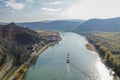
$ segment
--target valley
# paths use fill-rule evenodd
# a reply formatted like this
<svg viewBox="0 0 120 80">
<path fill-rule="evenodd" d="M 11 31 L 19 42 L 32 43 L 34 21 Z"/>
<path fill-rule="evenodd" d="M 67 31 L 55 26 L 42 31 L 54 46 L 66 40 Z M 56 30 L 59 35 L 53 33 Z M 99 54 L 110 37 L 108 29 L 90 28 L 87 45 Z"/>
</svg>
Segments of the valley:
<svg viewBox="0 0 120 80">
<path fill-rule="evenodd" d="M 120 9 L 119 11 L 120 5 L 120 0 L 0 0 L 0 80 L 120 80 Z"/>
<path fill-rule="evenodd" d="M 118 20 L 119 22 L 119 18 L 111 18 L 109 19 L 101 19 L 103 20 L 96 19 L 86 20 L 88 21 L 80 20 L 67 20 L 47 21 L 36 22 L 20 23 L 16 23 L 18 24 L 13 23 L 1 25 L 0 30 L 0 38 L 1 36 L 0 45 L 0 66 L 1 64 L 0 71 L 0 75 L 1 73 L 0 79 L 7 80 L 11 80 L 15 79 L 15 80 L 24 78 L 25 73 L 29 70 L 29 67 L 35 63 L 39 57 L 40 54 L 50 46 L 51 46 L 58 43 L 58 42 L 62 40 L 61 35 L 58 33 L 65 32 L 74 32 L 83 36 L 86 37 L 86 38 L 90 43 L 85 44 L 86 47 L 91 51 L 98 51 L 103 63 L 110 68 L 110 70 L 116 71 L 114 72 L 117 74 L 112 74 L 114 78 L 116 75 L 119 76 L 120 76 L 120 67 L 119 69 L 120 61 L 120 39 L 119 26 L 115 26 L 118 28 L 116 29 L 112 29 L 115 27 L 111 24 L 112 20 L 114 23 L 119 25 Z M 70 40 L 73 38 L 72 37 L 68 39 Z M 97 25 L 101 25 L 103 26 L 101 27 Z M 77 37 L 75 40 L 76 41 L 77 41 Z M 101 24 L 103 24 L 104 21 L 104 25 Z M 106 27 L 110 26 L 109 27 L 109 28 Z M 105 27 L 105 29 L 102 28 Z M 74 36 L 73 39 L 74 40 Z M 94 47 L 95 45 L 95 49 Z"/>
</svg>

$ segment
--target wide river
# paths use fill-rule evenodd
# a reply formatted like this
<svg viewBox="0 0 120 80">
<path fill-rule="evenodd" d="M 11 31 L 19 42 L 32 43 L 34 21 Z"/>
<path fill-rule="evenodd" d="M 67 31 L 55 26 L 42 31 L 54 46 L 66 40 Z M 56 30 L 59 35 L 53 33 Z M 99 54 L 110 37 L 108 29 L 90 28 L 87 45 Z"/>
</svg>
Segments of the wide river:
<svg viewBox="0 0 120 80">
<path fill-rule="evenodd" d="M 60 33 L 62 40 L 60 42 L 52 46 L 51 46 L 42 53 L 37 60 L 36 63 L 31 66 L 27 72 L 23 80 L 113 80 L 111 75 L 109 71 L 101 61 L 99 56 L 98 53 L 91 51 L 87 49 L 86 50 L 85 44 L 89 42 L 82 36 L 78 34 L 70 32 L 62 32 Z M 70 53 L 70 63 L 66 63 L 67 55 L 67 53 Z"/>
</svg>

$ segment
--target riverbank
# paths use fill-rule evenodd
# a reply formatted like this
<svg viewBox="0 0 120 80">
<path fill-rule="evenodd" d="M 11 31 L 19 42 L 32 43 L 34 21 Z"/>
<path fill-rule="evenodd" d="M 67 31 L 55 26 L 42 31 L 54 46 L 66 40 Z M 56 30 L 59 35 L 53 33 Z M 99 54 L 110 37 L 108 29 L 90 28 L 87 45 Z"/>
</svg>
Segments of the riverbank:
<svg viewBox="0 0 120 80">
<path fill-rule="evenodd" d="M 96 51 L 95 47 L 91 44 L 89 42 L 87 45 L 86 43 L 86 48 L 92 51 Z"/>
<path fill-rule="evenodd" d="M 24 77 L 27 71 L 32 64 L 34 64 L 40 54 L 50 46 L 51 46 L 59 42 L 60 41 L 54 41 L 56 42 L 51 42 L 47 44 L 46 44 L 39 50 L 33 55 L 31 55 L 31 56 L 25 63 L 18 67 L 19 68 L 14 71 L 12 76 L 10 77 L 8 77 L 10 78 L 5 80 L 12 80 L 14 79 L 17 80 L 22 80 Z"/>
<path fill-rule="evenodd" d="M 56 44 L 57 43 L 59 42 L 57 41 L 49 43 L 43 47 L 37 52 L 35 57 L 37 58 L 34 58 L 34 59 L 31 65 L 28 65 L 30 66 L 35 63 L 35 62 L 38 58 L 40 55 L 40 53 L 41 55 L 43 51 L 44 51 L 49 47 Z M 26 71 L 21 77 L 19 80 L 22 80 L 24 78 L 25 74 L 29 68 L 29 67 L 26 69 Z"/>
<path fill-rule="evenodd" d="M 91 44 L 96 48 L 97 54 L 98 52 L 101 58 L 101 61 L 107 66 L 110 71 L 110 72 L 111 76 L 112 75 L 114 75 L 112 76 L 116 78 L 113 80 L 118 80 L 120 79 L 116 79 L 117 75 L 118 76 L 120 77 L 119 70 L 120 69 L 119 66 L 119 61 L 118 63 L 119 60 L 115 58 L 117 57 L 114 57 L 114 55 L 110 50 L 108 47 L 106 47 L 107 44 L 103 41 L 105 40 L 98 37 L 91 34 L 92 35 L 88 34 L 90 35 L 86 35 L 86 37 L 90 44 Z M 86 46 L 89 50 L 91 47 L 89 44 L 88 46 Z M 112 73 L 113 73 L 115 74 L 111 74 Z M 89 46 L 90 48 L 88 48 Z"/>
<path fill-rule="evenodd" d="M 99 53 L 99 54 L 101 58 L 101 62 L 106 66 L 107 66 L 110 72 L 109 74 L 113 76 L 113 80 L 120 80 L 120 79 L 113 69 L 109 66 L 106 64 L 106 59 L 103 59 L 101 55 L 100 54 L 98 49 L 96 50 L 95 51 L 95 46 L 93 44 L 89 43 L 87 45 L 86 43 L 86 48 L 89 50 L 94 51 L 98 53 Z"/>
</svg>

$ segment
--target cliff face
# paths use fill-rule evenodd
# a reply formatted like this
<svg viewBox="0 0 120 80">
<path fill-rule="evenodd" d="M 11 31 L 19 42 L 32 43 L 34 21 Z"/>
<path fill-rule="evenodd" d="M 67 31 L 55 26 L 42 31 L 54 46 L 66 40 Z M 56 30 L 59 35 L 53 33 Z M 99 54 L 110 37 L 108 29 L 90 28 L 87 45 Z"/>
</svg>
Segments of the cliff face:
<svg viewBox="0 0 120 80">
<path fill-rule="evenodd" d="M 9 55 L 8 54 L 12 56 L 16 59 L 15 62 L 16 65 L 22 64 L 24 61 L 28 59 L 30 55 L 28 49 L 27 51 L 27 47 L 31 46 L 32 44 L 40 42 L 40 38 L 38 34 L 34 31 L 27 28 L 24 28 L 19 26 L 14 23 L 9 23 L 11 24 L 4 25 L 0 25 L 0 66 L 1 66 L 3 62 L 4 64 L 5 59 L 5 55 Z"/>
</svg>

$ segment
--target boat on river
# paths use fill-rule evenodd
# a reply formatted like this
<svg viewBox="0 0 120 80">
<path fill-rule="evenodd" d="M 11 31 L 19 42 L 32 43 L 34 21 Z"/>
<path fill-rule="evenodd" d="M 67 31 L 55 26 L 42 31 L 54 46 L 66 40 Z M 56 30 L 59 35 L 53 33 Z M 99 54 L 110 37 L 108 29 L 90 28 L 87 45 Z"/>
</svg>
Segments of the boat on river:
<svg viewBox="0 0 120 80">
<path fill-rule="evenodd" d="M 67 61 L 65 62 L 70 63 L 70 53 L 68 53 L 67 56 Z"/>
</svg>

